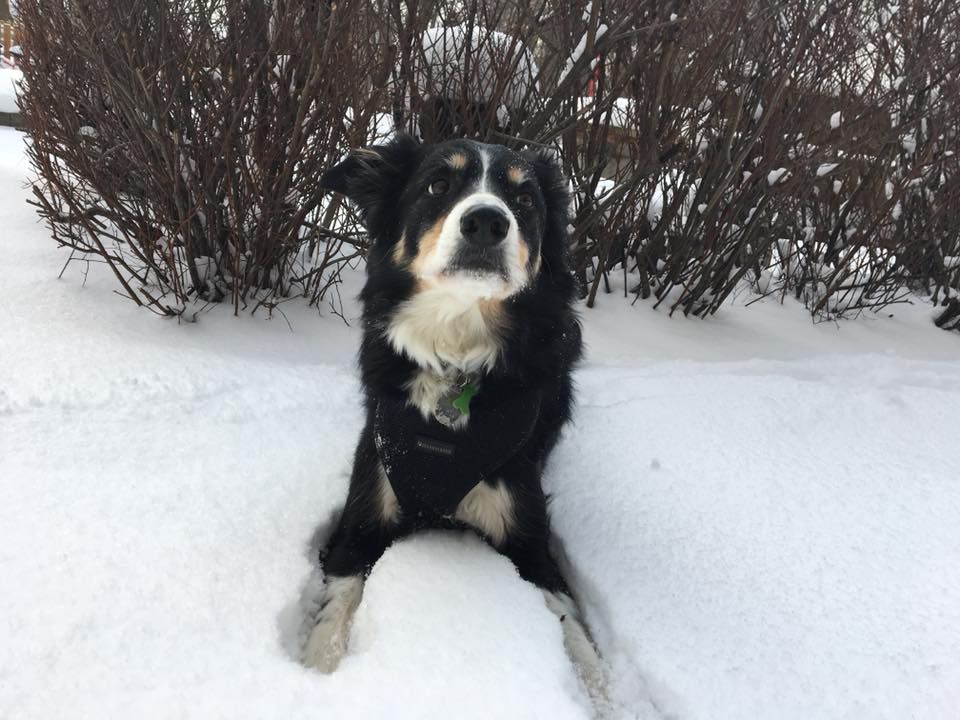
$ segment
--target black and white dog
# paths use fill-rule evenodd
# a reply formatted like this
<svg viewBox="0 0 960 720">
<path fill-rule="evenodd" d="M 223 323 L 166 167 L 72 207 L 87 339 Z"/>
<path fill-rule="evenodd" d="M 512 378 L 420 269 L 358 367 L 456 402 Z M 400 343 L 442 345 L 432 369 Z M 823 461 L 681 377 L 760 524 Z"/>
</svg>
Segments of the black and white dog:
<svg viewBox="0 0 960 720">
<path fill-rule="evenodd" d="M 364 333 L 360 355 L 367 418 L 356 451 L 346 506 L 322 558 L 326 578 L 325 603 L 305 647 L 304 664 L 332 672 L 345 652 L 351 618 L 360 601 L 365 575 L 393 540 L 426 527 L 471 527 L 514 562 L 521 576 L 543 589 L 548 607 L 561 619 L 566 649 L 591 693 L 603 686 L 602 665 L 550 550 L 547 500 L 540 482 L 545 462 L 572 410 L 571 370 L 581 355 L 580 325 L 572 309 L 576 287 L 568 265 L 569 193 L 556 163 L 543 153 L 516 153 L 504 147 L 457 140 L 429 147 L 403 135 L 385 145 L 352 153 L 323 177 L 323 186 L 346 195 L 359 210 L 370 238 L 367 281 L 362 293 Z"/>
</svg>

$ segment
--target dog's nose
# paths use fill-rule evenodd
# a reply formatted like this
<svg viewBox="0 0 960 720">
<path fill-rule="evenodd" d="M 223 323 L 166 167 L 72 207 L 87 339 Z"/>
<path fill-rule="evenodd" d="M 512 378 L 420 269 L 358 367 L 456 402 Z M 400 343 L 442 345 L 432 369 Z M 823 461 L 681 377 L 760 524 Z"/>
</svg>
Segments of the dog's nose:
<svg viewBox="0 0 960 720">
<path fill-rule="evenodd" d="M 497 207 L 490 205 L 479 205 L 466 212 L 461 218 L 460 227 L 463 237 L 469 242 L 480 247 L 491 247 L 497 245 L 506 237 L 510 224 L 509 218 Z"/>
</svg>

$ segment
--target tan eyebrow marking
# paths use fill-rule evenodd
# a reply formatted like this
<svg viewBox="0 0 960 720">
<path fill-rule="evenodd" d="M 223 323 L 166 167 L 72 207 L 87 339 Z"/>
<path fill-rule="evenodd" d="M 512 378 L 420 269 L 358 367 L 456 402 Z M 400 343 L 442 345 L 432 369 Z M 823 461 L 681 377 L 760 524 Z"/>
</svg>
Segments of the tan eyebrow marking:
<svg viewBox="0 0 960 720">
<path fill-rule="evenodd" d="M 457 170 L 465 168 L 468 162 L 468 159 L 465 153 L 461 152 L 457 152 L 447 158 L 447 162 L 450 167 Z"/>
<path fill-rule="evenodd" d="M 512 166 L 507 169 L 507 177 L 510 182 L 516 185 L 520 185 L 527 180 L 527 174 L 520 168 Z"/>
</svg>

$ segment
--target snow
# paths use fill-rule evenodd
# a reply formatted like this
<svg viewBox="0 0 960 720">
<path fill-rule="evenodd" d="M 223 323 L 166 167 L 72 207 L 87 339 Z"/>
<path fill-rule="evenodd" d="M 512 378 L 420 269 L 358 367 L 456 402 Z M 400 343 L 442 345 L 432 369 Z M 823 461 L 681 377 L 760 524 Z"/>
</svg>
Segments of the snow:
<svg viewBox="0 0 960 720">
<path fill-rule="evenodd" d="M 567 61 L 558 79 L 558 84 L 562 84 L 566 78 L 580 59 L 585 51 L 588 40 L 588 33 L 584 32 L 581 36 L 576 46 Z"/>
<path fill-rule="evenodd" d="M 677 170 L 668 170 L 653 188 L 647 209 L 647 217 L 652 226 L 656 226 L 662 217 L 664 205 L 669 205 L 672 201 L 674 189 L 686 185 L 682 176 Z M 681 206 L 679 214 L 681 220 L 685 221 L 691 211 L 692 205 L 699 187 L 699 180 L 695 179 L 689 184 L 686 201 Z"/>
<path fill-rule="evenodd" d="M 311 561 L 344 497 L 353 446 L 362 418 L 354 358 L 359 334 L 331 314 L 288 303 L 283 318 L 233 317 L 225 307 L 203 314 L 197 324 L 158 320 L 115 295 L 104 268 L 74 263 L 56 280 L 65 259 L 25 203 L 27 169 L 18 132 L 0 128 L 0 273 L 0 717 L 371 718 L 588 718 L 591 711 L 563 651 L 560 627 L 536 589 L 520 580 L 512 566 L 469 533 L 430 533 L 397 543 L 373 569 L 353 626 L 349 653 L 336 673 L 325 677 L 302 669 L 291 656 L 319 584 Z M 933 328 L 930 308 L 918 303 L 849 322 L 813 324 L 800 304 L 742 297 L 710 321 L 671 318 L 613 295 L 600 295 L 597 309 L 583 312 L 588 358 L 578 375 L 579 408 L 546 472 L 553 517 L 565 561 L 612 675 L 608 718 L 955 719 L 960 700 L 960 454 L 954 438 L 960 395 L 960 337 Z M 356 294 L 355 273 L 342 294 Z"/>
<path fill-rule="evenodd" d="M 960 535 L 955 519 L 960 492 L 954 481 L 959 461 L 952 440 L 932 428 L 955 424 L 956 411 L 937 399 L 943 381 L 957 398 L 957 366 L 875 359 L 864 368 L 862 357 L 782 363 L 747 361 L 725 366 L 669 363 L 643 370 L 634 367 L 589 369 L 579 377 L 585 406 L 577 420 L 601 441 L 590 450 L 604 457 L 624 456 L 622 430 L 637 423 L 623 395 L 642 400 L 647 416 L 661 421 L 642 423 L 640 448 L 603 470 L 602 492 L 576 492 L 589 465 L 569 443 L 562 446 L 556 464 L 553 510 L 582 587 L 609 588 L 611 578 L 624 578 L 591 617 L 604 647 L 615 647 L 624 659 L 614 680 L 624 689 L 637 674 L 644 678 L 655 705 L 669 717 L 727 718 L 952 717 L 957 707 L 960 606 L 955 571 Z M 603 511 L 612 500 L 619 515 L 611 523 Z M 897 422 L 872 423 L 866 418 L 889 418 L 895 412 Z"/>
<path fill-rule="evenodd" d="M 822 177 L 830 173 L 838 167 L 838 163 L 825 163 L 818 166 L 816 173 L 817 177 Z"/>
<path fill-rule="evenodd" d="M 574 67 L 581 59 L 588 43 L 589 30 L 585 30 L 579 39 L 577 44 L 568 59 L 558 79 L 558 84 L 563 83 Z M 601 23 L 597 28 L 594 35 L 594 44 L 599 44 L 600 40 L 604 37 L 609 28 L 607 24 Z M 589 21 L 589 15 L 585 14 L 585 21 Z"/>
<path fill-rule="evenodd" d="M 537 706 L 535 713 L 544 718 L 582 718 L 590 706 L 576 691 L 577 681 L 572 668 L 558 648 L 562 646 L 561 626 L 551 613 L 543 613 L 544 595 L 528 583 L 519 582 L 512 564 L 471 534 L 427 533 L 392 547 L 372 571 L 356 618 L 350 655 L 338 671 L 340 683 L 370 682 L 371 660 L 380 673 L 371 714 L 383 714 L 383 699 L 413 707 L 458 708 L 465 698 L 476 698 L 471 714 L 483 709 L 484 717 L 510 717 L 517 708 Z M 420 623 L 410 621 L 424 616 L 425 610 L 430 612 L 429 621 L 442 627 L 465 630 L 469 643 L 422 632 Z M 397 670 L 406 667 L 434 670 L 444 681 L 411 685 L 409 674 Z M 508 619 L 500 612 L 476 612 L 477 607 L 510 608 Z M 479 671 L 485 657 L 497 668 L 493 672 Z M 469 583 L 464 583 L 464 568 L 469 568 Z M 350 717 L 371 716 L 354 710 Z"/>
<path fill-rule="evenodd" d="M 605 109 L 598 114 L 598 122 L 605 123 L 610 112 L 609 122 L 611 127 L 622 128 L 630 128 L 635 121 L 637 114 L 636 101 L 630 98 L 617 97 L 611 103 L 608 99 L 601 104 Z M 598 109 L 597 99 L 593 97 L 579 97 L 578 102 L 578 113 L 582 118 L 590 113 L 595 113 Z"/>
<path fill-rule="evenodd" d="M 0 68 L 0 113 L 15 113 L 19 112 L 16 102 L 16 96 L 18 91 L 18 87 L 23 78 L 23 72 L 17 69 Z"/>
<path fill-rule="evenodd" d="M 769 172 L 767 176 L 767 181 L 768 185 L 772 186 L 778 183 L 788 175 L 788 170 L 785 168 L 778 168 Z"/>
<path fill-rule="evenodd" d="M 836 129 L 840 127 L 842 114 L 841 111 L 837 111 L 832 113 L 830 119 L 830 125 L 831 129 Z"/>
</svg>

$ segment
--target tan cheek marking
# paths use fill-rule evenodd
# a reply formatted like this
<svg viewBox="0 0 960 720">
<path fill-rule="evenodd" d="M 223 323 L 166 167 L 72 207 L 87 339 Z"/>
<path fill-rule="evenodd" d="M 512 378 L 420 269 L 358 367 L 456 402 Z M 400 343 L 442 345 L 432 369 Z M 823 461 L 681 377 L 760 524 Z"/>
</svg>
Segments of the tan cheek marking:
<svg viewBox="0 0 960 720">
<path fill-rule="evenodd" d="M 417 276 L 422 275 L 423 266 L 427 261 L 430 256 L 436 249 L 445 217 L 440 218 L 421 236 L 419 241 L 416 255 L 411 264 L 412 269 Z"/>
<path fill-rule="evenodd" d="M 468 162 L 467 156 L 463 152 L 458 152 L 449 157 L 447 160 L 448 165 L 455 170 L 459 170 L 465 168 Z"/>
<path fill-rule="evenodd" d="M 507 173 L 508 180 L 512 183 L 518 185 L 522 184 L 527 178 L 526 173 L 522 169 L 515 167 L 509 167 Z"/>
<path fill-rule="evenodd" d="M 526 270 L 530 257 L 529 248 L 524 238 L 521 234 L 518 240 L 518 263 L 521 269 Z"/>
<path fill-rule="evenodd" d="M 401 266 L 404 264 L 406 257 L 406 241 L 405 230 L 401 235 L 397 243 L 394 247 L 392 253 L 392 257 L 396 265 Z"/>
<path fill-rule="evenodd" d="M 532 258 L 529 246 L 522 234 L 519 239 L 518 254 L 518 264 L 521 271 L 527 274 L 527 277 L 531 279 L 537 276 L 540 269 L 541 261 L 541 255 L 538 251 Z"/>
<path fill-rule="evenodd" d="M 507 315 L 503 301 L 496 299 L 481 299 L 478 303 L 481 314 L 488 327 L 495 332 L 501 332 L 507 327 Z"/>
<path fill-rule="evenodd" d="M 541 267 L 542 261 L 542 255 L 539 251 L 534 259 L 533 267 L 531 269 L 530 276 L 531 278 L 536 277 L 539 273 Z"/>
</svg>

